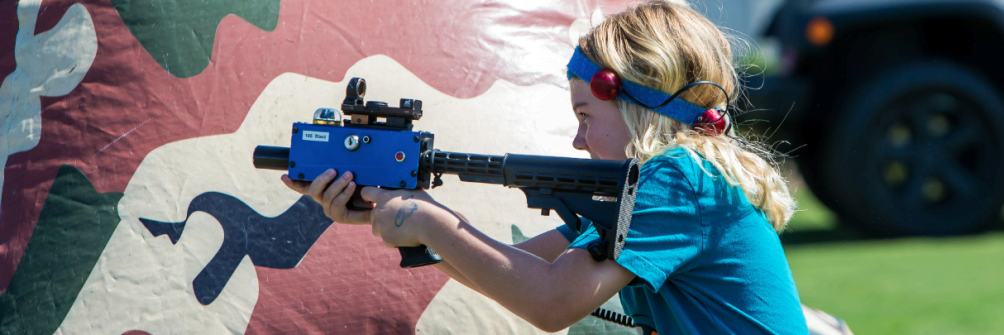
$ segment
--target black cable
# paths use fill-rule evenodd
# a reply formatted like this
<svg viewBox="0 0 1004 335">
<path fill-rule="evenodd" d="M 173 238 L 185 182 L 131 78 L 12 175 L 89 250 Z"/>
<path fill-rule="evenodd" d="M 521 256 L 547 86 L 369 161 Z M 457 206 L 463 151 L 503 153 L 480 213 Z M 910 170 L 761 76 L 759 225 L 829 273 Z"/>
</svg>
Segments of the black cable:
<svg viewBox="0 0 1004 335">
<path fill-rule="evenodd" d="M 697 81 L 683 87 L 673 94 L 661 105 L 654 107 L 650 107 L 639 101 L 625 91 L 625 95 L 634 102 L 644 107 L 651 109 L 655 109 L 663 107 L 672 101 L 682 93 L 698 85 L 707 84 L 713 85 L 721 90 L 726 98 L 726 105 L 725 110 L 720 110 L 721 113 L 719 118 L 715 120 L 708 120 L 701 123 L 703 124 L 713 124 L 724 118 L 728 115 L 729 119 L 725 129 L 722 133 L 728 138 L 739 143 L 740 146 L 747 150 L 756 154 L 769 162 L 773 162 L 775 157 L 786 158 L 791 157 L 786 153 L 782 154 L 778 153 L 773 150 L 766 150 L 750 143 L 740 138 L 730 135 L 733 126 L 732 107 L 728 92 L 720 85 L 711 81 Z"/>
<path fill-rule="evenodd" d="M 622 93 L 636 104 L 643 107 L 654 110 L 665 106 L 674 100 L 680 95 L 693 87 L 704 84 L 712 85 L 720 89 L 723 93 L 726 99 L 725 101 L 726 105 L 725 110 L 722 110 L 718 119 L 701 122 L 701 124 L 713 124 L 724 118 L 728 115 L 731 116 L 731 106 L 729 93 L 720 85 L 711 81 L 698 81 L 687 85 L 678 90 L 665 101 L 661 104 L 653 107 L 641 102 L 629 94 L 626 90 L 622 90 Z M 723 133 L 734 140 L 743 141 L 727 134 L 733 127 L 731 117 Z"/>
<path fill-rule="evenodd" d="M 602 308 L 596 308 L 590 315 L 597 318 L 620 325 L 627 327 L 634 328 L 636 327 L 634 320 L 630 317 L 626 315 Z"/>
</svg>

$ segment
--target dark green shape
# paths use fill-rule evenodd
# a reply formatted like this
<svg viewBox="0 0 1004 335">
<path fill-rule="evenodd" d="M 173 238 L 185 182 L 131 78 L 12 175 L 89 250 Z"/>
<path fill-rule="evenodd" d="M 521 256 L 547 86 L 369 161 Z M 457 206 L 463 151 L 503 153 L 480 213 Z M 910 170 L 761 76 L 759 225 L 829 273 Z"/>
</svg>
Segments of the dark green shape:
<svg viewBox="0 0 1004 335">
<path fill-rule="evenodd" d="M 511 226 L 512 240 L 512 244 L 518 244 L 523 242 L 529 239 L 529 237 L 525 236 L 521 231 L 521 230 L 518 226 L 514 225 Z"/>
<path fill-rule="evenodd" d="M 155 60 L 171 74 L 180 78 L 192 77 L 202 72 L 208 66 L 212 53 L 215 35 L 220 21 L 229 14 L 234 14 L 255 26 L 266 31 L 273 31 L 277 26 L 280 0 L 112 0 L 113 5 L 133 35 Z"/>
<path fill-rule="evenodd" d="M 59 170 L 44 204 L 33 233 L 7 290 L 0 298 L 0 334 L 52 334 L 59 327 L 79 293 L 120 220 L 116 207 L 123 193 L 109 193 L 99 194 L 83 173 L 69 165 L 63 165 Z"/>
</svg>

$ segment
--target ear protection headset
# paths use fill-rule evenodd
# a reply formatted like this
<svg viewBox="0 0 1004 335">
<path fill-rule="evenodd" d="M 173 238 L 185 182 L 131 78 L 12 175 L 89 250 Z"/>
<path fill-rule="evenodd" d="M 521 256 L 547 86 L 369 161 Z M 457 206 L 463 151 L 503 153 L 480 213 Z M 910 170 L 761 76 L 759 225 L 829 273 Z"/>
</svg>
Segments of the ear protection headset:
<svg viewBox="0 0 1004 335">
<path fill-rule="evenodd" d="M 679 95 L 696 86 L 704 84 L 713 85 L 721 90 L 725 94 L 727 104 L 729 100 L 728 92 L 717 83 L 709 81 L 698 81 L 687 85 L 671 95 L 630 81 L 622 81 L 616 72 L 608 68 L 602 68 L 583 54 L 580 47 L 577 46 L 568 66 L 568 78 L 577 77 L 589 83 L 593 95 L 604 102 L 618 97 L 623 100 L 692 126 L 699 132 L 709 136 L 717 136 L 725 133 L 731 126 L 726 117 L 727 110 L 712 109 L 706 110 L 694 104 L 682 99 L 676 99 Z"/>
</svg>

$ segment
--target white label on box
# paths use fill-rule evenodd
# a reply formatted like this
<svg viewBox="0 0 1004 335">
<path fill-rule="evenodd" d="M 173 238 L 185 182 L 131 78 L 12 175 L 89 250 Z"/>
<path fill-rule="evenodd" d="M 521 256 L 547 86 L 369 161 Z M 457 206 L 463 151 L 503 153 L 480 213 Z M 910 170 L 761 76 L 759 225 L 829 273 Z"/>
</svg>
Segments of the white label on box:
<svg viewBox="0 0 1004 335">
<path fill-rule="evenodd" d="M 303 131 L 303 140 L 308 141 L 329 142 L 329 132 L 307 131 Z"/>
</svg>

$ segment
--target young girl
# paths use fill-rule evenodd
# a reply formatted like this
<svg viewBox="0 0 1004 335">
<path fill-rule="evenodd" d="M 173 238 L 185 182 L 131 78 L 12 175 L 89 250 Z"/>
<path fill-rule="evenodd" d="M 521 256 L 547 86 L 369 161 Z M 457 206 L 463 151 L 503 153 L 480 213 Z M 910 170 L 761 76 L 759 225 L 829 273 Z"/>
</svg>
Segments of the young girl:
<svg viewBox="0 0 1004 335">
<path fill-rule="evenodd" d="M 337 178 L 331 169 L 308 185 L 295 183 L 285 175 L 281 178 L 290 188 L 314 197 L 333 221 L 369 225 L 388 247 L 427 245 L 445 260 L 436 266 L 454 279 L 491 298 L 542 330 L 555 332 L 574 324 L 619 292 L 625 311 L 639 324 L 663 334 L 693 334 L 807 333 L 798 295 L 777 235 L 793 213 L 794 203 L 779 172 L 745 144 L 701 122 L 716 120 L 717 114 L 705 114 L 709 109 L 726 107 L 737 94 L 738 85 L 728 41 L 714 25 L 685 5 L 653 0 L 611 17 L 582 37 L 569 66 L 572 107 L 580 125 L 572 146 L 588 152 L 593 159 L 622 160 L 632 157 L 643 162 L 632 221 L 624 248 L 618 260 L 595 261 L 584 248 L 599 237 L 593 228 L 576 235 L 563 226 L 513 247 L 490 238 L 423 191 L 389 190 L 367 187 L 361 191 L 363 199 L 376 204 L 372 211 L 349 211 L 345 207 L 356 187 L 350 171 Z M 657 106 L 689 84 L 701 81 L 715 82 L 690 87 L 665 106 Z"/>
</svg>

